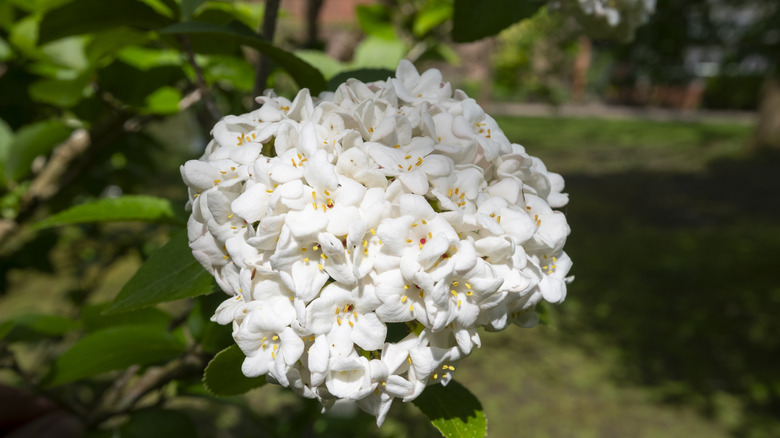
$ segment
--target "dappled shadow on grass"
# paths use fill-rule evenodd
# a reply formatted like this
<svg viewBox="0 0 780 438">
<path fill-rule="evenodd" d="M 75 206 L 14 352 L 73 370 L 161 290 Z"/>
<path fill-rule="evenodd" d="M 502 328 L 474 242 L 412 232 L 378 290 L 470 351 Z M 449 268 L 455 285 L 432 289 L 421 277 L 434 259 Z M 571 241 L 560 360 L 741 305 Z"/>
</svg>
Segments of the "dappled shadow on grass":
<svg viewBox="0 0 780 438">
<path fill-rule="evenodd" d="M 780 430 L 780 375 L 777 371 L 780 355 L 780 282 L 776 279 L 780 268 L 780 172 L 780 154 L 768 154 L 745 159 L 716 162 L 703 174 L 667 174 L 635 172 L 602 176 L 566 176 L 572 201 L 567 213 L 573 232 L 566 249 L 575 261 L 573 272 L 576 276 L 566 303 L 558 309 L 561 334 L 574 342 L 582 342 L 581 331 L 597 332 L 599 342 L 619 348 L 624 369 L 616 378 L 648 385 L 665 401 L 697 404 L 708 415 L 726 420 L 738 435 Z"/>
</svg>

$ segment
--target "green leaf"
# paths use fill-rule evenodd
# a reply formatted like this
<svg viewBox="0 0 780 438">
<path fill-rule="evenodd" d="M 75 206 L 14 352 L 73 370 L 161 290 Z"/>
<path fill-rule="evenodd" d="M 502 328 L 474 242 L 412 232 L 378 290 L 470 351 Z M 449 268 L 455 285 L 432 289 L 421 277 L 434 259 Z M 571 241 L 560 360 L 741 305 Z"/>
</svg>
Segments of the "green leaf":
<svg viewBox="0 0 780 438">
<path fill-rule="evenodd" d="M 237 345 L 232 345 L 219 353 L 212 359 L 206 368 L 204 373 L 203 382 L 206 389 L 215 395 L 220 396 L 226 396 L 239 395 L 264 385 L 266 381 L 264 376 L 249 378 L 242 373 L 241 368 L 245 355 Z"/>
<path fill-rule="evenodd" d="M 539 324 L 552 326 L 552 317 L 550 314 L 550 310 L 544 302 L 539 302 L 534 309 L 534 312 L 536 312 L 536 316 L 539 317 Z"/>
<path fill-rule="evenodd" d="M 455 0 L 454 6 L 452 36 L 455 42 L 470 42 L 498 34 L 502 30 L 523 19 L 531 17 L 546 3 L 540 0 Z"/>
<path fill-rule="evenodd" d="M 14 138 L 14 134 L 10 126 L 2 119 L 0 119 L 0 182 L 5 181 L 5 174 L 6 164 Z"/>
<path fill-rule="evenodd" d="M 187 319 L 187 326 L 194 339 L 199 341 L 201 347 L 204 352 L 214 354 L 226 348 L 234 343 L 232 335 L 232 327 L 229 325 L 221 325 L 211 321 L 210 319 L 219 305 L 228 298 L 225 294 L 214 294 L 197 297 L 194 305 Z"/>
<path fill-rule="evenodd" d="M 413 402 L 431 421 L 434 426 L 447 438 L 484 438 L 487 433 L 487 421 L 479 401 L 476 397 L 457 381 L 451 380 L 446 387 L 438 384 L 427 387 L 419 397 Z"/>
<path fill-rule="evenodd" d="M 182 0 L 181 8 L 182 10 L 182 21 L 189 21 L 192 17 L 195 11 L 199 6 L 205 2 L 205 0 Z"/>
<path fill-rule="evenodd" d="M 53 368 L 42 383 L 49 387 L 71 382 L 114 370 L 126 368 L 133 365 L 147 365 L 170 360 L 186 352 L 185 340 L 158 327 L 127 325 L 107 328 L 87 335 L 78 341 L 55 361 Z"/>
<path fill-rule="evenodd" d="M 388 40 L 392 40 L 397 39 L 391 20 L 389 7 L 378 4 L 370 5 L 357 5 L 356 12 L 359 25 L 365 34 Z"/>
<path fill-rule="evenodd" d="M 321 51 L 315 50 L 298 50 L 294 52 L 296 55 L 316 68 L 323 74 L 325 78 L 331 78 L 342 71 L 346 68 L 344 64 L 338 60 Z"/>
<path fill-rule="evenodd" d="M 13 51 L 9 44 L 2 38 L 0 38 L 0 62 L 4 62 L 10 60 L 14 55 Z"/>
<path fill-rule="evenodd" d="M 56 315 L 40 314 L 24 314 L 13 317 L 9 321 L 13 323 L 13 327 L 6 336 L 9 342 L 36 342 L 48 338 L 61 336 L 70 331 L 80 327 L 79 322 L 72 319 Z"/>
<path fill-rule="evenodd" d="M 44 43 L 68 36 L 84 34 L 114 28 L 120 26 L 128 26 L 146 29 L 156 29 L 170 24 L 172 20 L 156 11 L 148 5 L 138 0 L 76 0 L 50 11 L 43 18 L 40 25 L 39 43 Z"/>
<path fill-rule="evenodd" d="M 82 75 L 74 79 L 41 79 L 32 84 L 28 89 L 29 95 L 34 101 L 51 104 L 63 108 L 69 108 L 77 104 L 85 95 L 85 89 L 89 82 L 89 75 Z"/>
<path fill-rule="evenodd" d="M 406 53 L 406 47 L 402 41 L 398 40 L 388 40 L 373 36 L 369 36 L 362 41 L 356 48 L 352 65 L 356 67 L 365 68 L 382 68 L 394 70 Z"/>
<path fill-rule="evenodd" d="M 293 54 L 277 47 L 267 41 L 262 37 L 241 23 L 235 21 L 223 26 L 210 23 L 197 22 L 177 23 L 160 30 L 164 34 L 203 34 L 222 39 L 228 42 L 247 45 L 256 49 L 266 55 L 283 68 L 291 75 L 299 87 L 305 87 L 310 89 L 311 93 L 315 95 L 326 89 L 326 82 L 322 74 L 316 69 Z"/>
<path fill-rule="evenodd" d="M 161 223 L 179 223 L 170 202 L 166 199 L 143 195 L 126 195 L 116 198 L 107 198 L 88 203 L 75 206 L 46 218 L 36 224 L 39 229 L 78 223 L 124 221 L 139 221 Z"/>
<path fill-rule="evenodd" d="M 117 57 L 121 61 L 138 69 L 146 71 L 155 67 L 168 66 L 178 66 L 182 64 L 182 59 L 180 53 L 174 50 L 166 49 L 155 49 L 136 46 L 129 46 L 118 52 Z"/>
<path fill-rule="evenodd" d="M 14 321 L 11 320 L 0 323 L 0 341 L 1 341 L 10 333 L 14 326 Z"/>
<path fill-rule="evenodd" d="M 54 121 L 46 121 L 25 126 L 18 130 L 9 151 L 4 170 L 6 178 L 18 181 L 29 173 L 32 161 L 39 155 L 46 155 L 59 144 L 66 140 L 71 133 L 73 129 L 60 122 Z"/>
<path fill-rule="evenodd" d="M 180 111 L 179 104 L 182 99 L 182 94 L 177 88 L 169 86 L 163 86 L 152 93 L 145 98 L 147 106 L 144 109 L 144 113 L 153 114 L 175 114 Z"/>
<path fill-rule="evenodd" d="M 151 408 L 132 412 L 128 421 L 121 425 L 119 435 L 123 438 L 159 438 L 182 437 L 198 437 L 198 432 L 195 425 L 188 415 L 178 411 L 156 408 Z"/>
<path fill-rule="evenodd" d="M 120 27 L 93 34 L 86 46 L 84 52 L 89 63 L 93 65 L 106 58 L 108 63 L 117 56 L 120 49 L 127 47 L 138 47 L 149 39 L 149 34 L 128 28 Z"/>
<path fill-rule="evenodd" d="M 328 83 L 328 89 L 331 91 L 335 91 L 340 84 L 344 83 L 347 79 L 354 78 L 366 83 L 375 81 L 384 80 L 395 76 L 395 72 L 391 70 L 379 68 L 376 69 L 372 68 L 363 68 L 365 69 L 360 69 L 343 72 L 333 77 Z"/>
<path fill-rule="evenodd" d="M 426 34 L 432 29 L 448 20 L 452 16 L 453 12 L 452 2 L 447 0 L 433 0 L 425 3 L 422 8 L 415 17 L 413 27 L 414 34 L 420 37 Z"/>
<path fill-rule="evenodd" d="M 157 308 L 146 308 L 114 315 L 103 315 L 102 312 L 107 308 L 110 303 L 104 303 L 96 305 L 91 305 L 84 307 L 81 313 L 81 319 L 85 330 L 91 332 L 97 331 L 109 327 L 124 325 L 141 325 L 151 327 L 156 327 L 162 329 L 166 328 L 171 322 L 171 315 Z"/>
<path fill-rule="evenodd" d="M 186 232 L 182 231 L 174 236 L 168 243 L 153 253 L 130 280 L 126 283 L 105 313 L 111 314 L 119 313 L 142 308 L 164 302 L 211 293 L 213 291 L 212 276 L 193 257 L 189 247 Z"/>
</svg>

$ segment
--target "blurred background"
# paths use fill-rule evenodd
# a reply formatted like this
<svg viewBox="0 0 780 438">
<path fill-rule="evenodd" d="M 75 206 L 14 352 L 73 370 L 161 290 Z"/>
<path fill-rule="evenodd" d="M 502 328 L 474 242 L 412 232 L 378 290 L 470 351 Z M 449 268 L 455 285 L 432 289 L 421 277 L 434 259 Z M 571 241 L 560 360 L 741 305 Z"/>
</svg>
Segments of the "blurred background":
<svg viewBox="0 0 780 438">
<path fill-rule="evenodd" d="M 235 20 L 311 64 L 331 83 L 340 82 L 357 68 L 365 75 L 394 69 L 400 59 L 412 59 L 420 70 L 436 68 L 493 114 L 508 137 L 564 176 L 571 201 L 565 209 L 572 232 L 566 248 L 573 260 L 575 280 L 563 305 L 544 307 L 542 326 L 482 334 L 483 347 L 461 363 L 455 377 L 483 402 L 491 437 L 780 437 L 780 281 L 780 92 L 780 7 L 775 0 L 657 0 L 654 12 L 634 30 L 611 36 L 578 15 L 576 2 L 536 3 L 497 34 L 466 43 L 453 29 L 458 23 L 458 0 L 337 0 L 227 1 L 121 0 L 113 5 L 126 19 L 118 19 L 94 0 L 1 0 L 0 15 L 0 321 L 13 323 L 0 326 L 0 436 L 40 436 L 54 424 L 60 436 L 243 436 L 436 436 L 436 432 L 418 411 L 397 401 L 381 430 L 368 415 L 343 409 L 321 417 L 317 405 L 271 384 L 239 397 L 209 398 L 199 386 L 202 367 L 145 392 L 121 411 L 105 395 L 129 374 L 122 370 L 47 390 L 39 385 L 54 360 L 83 335 L 116 323 L 98 315 L 151 253 L 166 242 L 175 225 L 139 223 L 98 223 L 39 229 L 35 222 L 71 206 L 132 193 L 168 198 L 181 219 L 186 195 L 177 166 L 201 154 L 217 117 L 251 110 L 260 72 L 280 95 L 293 96 L 300 84 L 282 64 L 261 61 L 256 52 L 236 43 L 222 44 L 199 35 L 181 39 L 158 30 L 178 20 L 224 25 Z M 181 327 L 200 343 L 199 330 L 223 296 L 216 294 L 154 308 L 163 327 Z M 230 344 L 229 331 L 214 329 L 202 359 Z M 269 11 L 278 15 L 269 29 Z"/>
</svg>

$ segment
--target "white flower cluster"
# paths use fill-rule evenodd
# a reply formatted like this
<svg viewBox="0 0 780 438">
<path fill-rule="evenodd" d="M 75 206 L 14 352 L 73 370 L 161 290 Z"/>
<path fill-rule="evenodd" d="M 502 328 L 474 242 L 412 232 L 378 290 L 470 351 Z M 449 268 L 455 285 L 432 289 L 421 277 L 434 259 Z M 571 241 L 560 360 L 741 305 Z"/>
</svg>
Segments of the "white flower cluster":
<svg viewBox="0 0 780 438">
<path fill-rule="evenodd" d="M 337 399 L 353 400 L 381 424 L 393 399 L 414 400 L 429 384 L 448 384 L 457 362 L 481 344 L 477 329 L 501 330 L 513 323 L 528 327 L 538 322 L 533 308 L 542 299 L 555 304 L 564 300 L 570 260 L 562 249 L 569 230 L 564 214 L 555 210 L 568 202 L 560 175 L 548 172 L 540 160 L 527 154 L 522 146 L 510 143 L 492 118 L 461 91 L 453 91 L 437 69 L 419 74 L 410 61 L 400 63 L 395 78 L 366 84 L 353 79 L 314 100 L 304 88 L 292 101 L 270 94 L 257 99 L 263 106 L 248 114 L 224 117 L 213 129 L 213 138 L 201 159 L 186 162 L 181 171 L 188 188 L 192 213 L 187 226 L 193 254 L 231 297 L 219 306 L 212 320 L 233 326 L 234 339 L 246 355 L 242 370 L 248 376 L 261 376 L 329 406 Z"/>
<path fill-rule="evenodd" d="M 655 10 L 656 0 L 576 0 L 579 8 L 575 7 L 575 16 L 591 35 L 595 37 L 609 37 L 624 41 L 632 40 L 636 28 L 647 22 L 650 16 Z"/>
</svg>

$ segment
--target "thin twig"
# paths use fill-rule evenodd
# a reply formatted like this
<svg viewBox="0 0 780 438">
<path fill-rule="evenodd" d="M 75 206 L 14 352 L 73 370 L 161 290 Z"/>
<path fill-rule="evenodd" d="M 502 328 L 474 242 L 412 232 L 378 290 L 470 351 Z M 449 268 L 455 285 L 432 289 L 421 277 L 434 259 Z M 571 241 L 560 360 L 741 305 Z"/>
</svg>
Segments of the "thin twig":
<svg viewBox="0 0 780 438">
<path fill-rule="evenodd" d="M 269 43 L 273 43 L 280 0 L 266 0 L 265 4 L 265 8 L 261 33 Z M 259 60 L 255 78 L 254 91 L 254 96 L 260 96 L 266 88 L 267 81 L 270 74 L 271 62 L 267 56 L 261 53 Z M 260 105 L 256 102 L 254 103 L 256 109 Z"/>
<path fill-rule="evenodd" d="M 90 134 L 84 129 L 76 129 L 63 143 L 56 147 L 44 167 L 33 179 L 28 190 L 23 196 L 19 214 L 14 220 L 8 219 L 0 219 L 0 249 L 8 237 L 13 235 L 27 216 L 32 211 L 39 205 L 54 196 L 62 187 L 62 181 L 72 163 L 83 154 L 91 143 Z"/>
<path fill-rule="evenodd" d="M 180 35 L 180 39 L 188 60 L 194 71 L 196 78 L 196 85 L 199 90 L 209 114 L 213 119 L 215 124 L 222 117 L 215 103 L 204 78 L 203 73 L 195 58 L 188 35 Z"/>
</svg>

